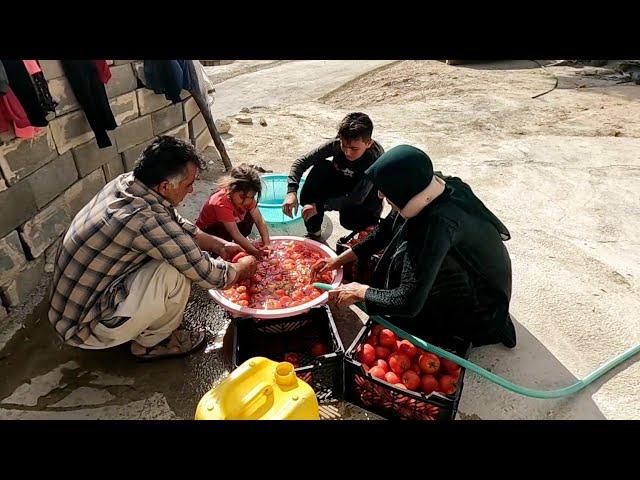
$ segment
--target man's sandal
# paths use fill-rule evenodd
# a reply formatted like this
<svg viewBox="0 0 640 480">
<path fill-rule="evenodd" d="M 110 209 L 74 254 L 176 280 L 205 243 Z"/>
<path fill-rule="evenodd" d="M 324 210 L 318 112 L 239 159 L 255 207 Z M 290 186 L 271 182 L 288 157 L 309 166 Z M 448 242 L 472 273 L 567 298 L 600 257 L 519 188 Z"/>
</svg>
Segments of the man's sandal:
<svg viewBox="0 0 640 480">
<path fill-rule="evenodd" d="M 132 353 L 139 361 L 149 361 L 166 358 L 172 358 L 181 357 L 192 353 L 205 344 L 205 332 L 193 332 L 185 330 L 175 330 L 169 337 L 153 347 L 147 347 L 144 354 L 136 354 Z"/>
</svg>

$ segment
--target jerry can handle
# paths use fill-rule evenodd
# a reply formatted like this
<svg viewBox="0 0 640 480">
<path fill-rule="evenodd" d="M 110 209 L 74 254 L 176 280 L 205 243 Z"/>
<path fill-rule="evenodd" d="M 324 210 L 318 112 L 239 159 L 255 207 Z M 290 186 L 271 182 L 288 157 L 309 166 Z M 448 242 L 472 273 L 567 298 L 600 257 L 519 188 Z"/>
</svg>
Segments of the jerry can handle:
<svg viewBox="0 0 640 480">
<path fill-rule="evenodd" d="M 239 403 L 239 407 L 230 413 L 225 416 L 228 418 L 233 418 L 239 416 L 243 409 L 245 409 L 254 403 L 259 399 L 263 397 L 269 396 L 273 394 L 273 386 L 265 382 L 261 382 L 250 391 L 241 399 Z"/>
</svg>

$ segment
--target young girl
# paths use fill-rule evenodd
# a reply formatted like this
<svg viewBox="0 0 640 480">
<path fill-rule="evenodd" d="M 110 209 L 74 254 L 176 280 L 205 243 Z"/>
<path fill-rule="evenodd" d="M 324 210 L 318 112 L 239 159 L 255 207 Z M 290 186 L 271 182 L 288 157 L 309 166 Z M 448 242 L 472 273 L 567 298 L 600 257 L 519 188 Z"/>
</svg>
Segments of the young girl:
<svg viewBox="0 0 640 480">
<path fill-rule="evenodd" d="M 259 172 L 246 164 L 241 164 L 231 170 L 230 174 L 223 177 L 217 183 L 219 188 L 205 203 L 196 222 L 196 226 L 205 232 L 235 243 L 241 246 L 251 255 L 259 255 L 260 251 L 246 236 L 250 234 L 255 222 L 261 237 L 263 247 L 268 247 L 270 243 L 268 228 L 257 206 L 257 201 L 261 194 L 261 185 Z"/>
</svg>

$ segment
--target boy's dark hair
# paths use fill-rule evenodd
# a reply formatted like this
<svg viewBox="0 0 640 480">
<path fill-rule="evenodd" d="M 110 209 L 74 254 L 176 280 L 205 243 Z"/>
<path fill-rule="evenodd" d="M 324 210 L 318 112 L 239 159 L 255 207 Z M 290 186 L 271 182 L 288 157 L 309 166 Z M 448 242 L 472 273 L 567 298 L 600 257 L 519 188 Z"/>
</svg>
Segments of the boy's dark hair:
<svg viewBox="0 0 640 480">
<path fill-rule="evenodd" d="M 257 199 L 259 199 L 261 195 L 262 185 L 259 173 L 256 169 L 244 163 L 232 168 L 229 174 L 222 177 L 218 180 L 217 185 L 220 189 L 225 189 L 230 193 L 239 191 L 244 192 L 256 192 Z"/>
<path fill-rule="evenodd" d="M 186 174 L 186 167 L 188 163 L 193 163 L 201 172 L 205 167 L 205 163 L 197 152 L 193 145 L 185 141 L 169 136 L 161 136 L 144 150 L 137 160 L 133 171 L 135 178 L 150 187 L 158 186 L 163 181 L 172 179 L 182 173 L 184 178 Z"/>
<path fill-rule="evenodd" d="M 368 115 L 360 112 L 355 112 L 347 115 L 340 123 L 338 129 L 338 136 L 345 140 L 353 141 L 358 140 L 367 141 L 372 138 L 373 124 Z"/>
</svg>

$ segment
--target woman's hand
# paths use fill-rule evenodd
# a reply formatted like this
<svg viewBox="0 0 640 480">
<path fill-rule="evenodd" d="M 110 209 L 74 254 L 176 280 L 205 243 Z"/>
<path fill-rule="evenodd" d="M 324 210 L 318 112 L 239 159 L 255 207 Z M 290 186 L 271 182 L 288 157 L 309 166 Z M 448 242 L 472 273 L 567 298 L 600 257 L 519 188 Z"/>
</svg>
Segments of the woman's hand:
<svg viewBox="0 0 640 480">
<path fill-rule="evenodd" d="M 314 279 L 319 275 L 328 272 L 339 269 L 342 266 L 337 257 L 330 259 L 321 259 L 312 265 L 311 270 L 311 278 Z"/>
<path fill-rule="evenodd" d="M 370 286 L 354 282 L 346 284 L 333 290 L 329 291 L 329 300 L 336 303 L 340 307 L 347 307 L 356 303 L 364 301 L 366 292 Z"/>
</svg>

